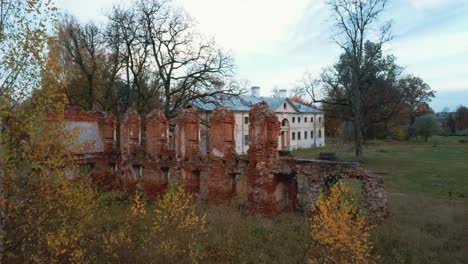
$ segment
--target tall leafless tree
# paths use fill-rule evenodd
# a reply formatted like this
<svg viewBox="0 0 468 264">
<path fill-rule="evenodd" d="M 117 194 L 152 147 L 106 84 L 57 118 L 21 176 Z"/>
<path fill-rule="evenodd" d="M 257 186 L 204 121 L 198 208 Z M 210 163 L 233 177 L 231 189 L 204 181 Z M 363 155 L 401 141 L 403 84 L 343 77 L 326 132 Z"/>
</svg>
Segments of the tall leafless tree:
<svg viewBox="0 0 468 264">
<path fill-rule="evenodd" d="M 380 52 L 384 43 L 390 41 L 392 37 L 390 33 L 391 26 L 390 22 L 379 23 L 378 18 L 384 10 L 387 4 L 388 0 L 329 0 L 327 3 L 330 9 L 334 23 L 335 33 L 332 37 L 333 41 L 341 48 L 347 61 L 344 71 L 348 73 L 342 76 L 330 75 L 324 74 L 323 78 L 328 86 L 330 92 L 336 96 L 329 96 L 325 99 L 319 97 L 315 91 L 320 85 L 314 81 L 309 81 L 307 85 L 313 100 L 321 103 L 341 105 L 349 105 L 351 110 L 354 129 L 355 156 L 358 161 L 362 161 L 364 138 L 363 134 L 364 118 L 363 100 L 367 87 L 366 79 L 371 71 Z M 366 52 L 366 45 L 373 43 L 375 51 L 371 52 Z M 345 77 L 349 79 L 339 79 Z"/>
</svg>

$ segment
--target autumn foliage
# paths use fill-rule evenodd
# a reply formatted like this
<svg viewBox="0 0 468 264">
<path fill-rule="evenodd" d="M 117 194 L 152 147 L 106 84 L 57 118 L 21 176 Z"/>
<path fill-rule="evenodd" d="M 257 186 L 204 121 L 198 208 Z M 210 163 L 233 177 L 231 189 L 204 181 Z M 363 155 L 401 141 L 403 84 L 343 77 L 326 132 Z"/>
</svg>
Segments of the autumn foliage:
<svg viewBox="0 0 468 264">
<path fill-rule="evenodd" d="M 322 263 L 375 263 L 374 258 L 371 254 L 373 247 L 370 237 L 371 226 L 366 222 L 364 217 L 359 211 L 356 203 L 356 199 L 352 194 L 349 188 L 341 182 L 339 182 L 332 187 L 330 195 L 326 196 L 322 194 L 318 202 L 313 208 L 313 215 L 311 218 L 311 225 L 312 237 L 314 241 L 311 251 L 312 256 L 309 260 L 309 264 Z"/>
</svg>

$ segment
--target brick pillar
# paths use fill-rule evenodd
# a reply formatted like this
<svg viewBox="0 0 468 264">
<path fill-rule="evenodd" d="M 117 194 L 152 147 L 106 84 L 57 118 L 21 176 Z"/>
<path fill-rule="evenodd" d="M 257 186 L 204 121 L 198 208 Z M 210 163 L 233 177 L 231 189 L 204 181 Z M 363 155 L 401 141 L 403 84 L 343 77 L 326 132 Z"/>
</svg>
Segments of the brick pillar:
<svg viewBox="0 0 468 264">
<path fill-rule="evenodd" d="M 134 109 L 130 109 L 124 114 L 123 118 L 120 131 L 121 133 L 121 137 L 120 146 L 122 154 L 135 154 L 140 143 L 140 116 Z"/>
<path fill-rule="evenodd" d="M 280 131 L 280 124 L 275 114 L 270 110 L 265 102 L 261 102 L 252 106 L 249 115 L 250 124 L 249 125 L 249 147 L 247 155 L 249 163 L 247 169 L 248 195 L 248 199 L 250 210 L 268 215 L 278 213 L 279 209 L 277 208 L 274 194 L 276 185 L 272 171 L 272 167 L 278 160 L 278 138 Z"/>
<path fill-rule="evenodd" d="M 115 136 L 116 122 L 114 116 L 110 113 L 103 113 L 101 119 L 101 127 L 102 131 L 104 148 L 104 152 L 108 152 L 114 148 L 115 146 Z"/>
<path fill-rule="evenodd" d="M 229 164 L 236 160 L 234 131 L 235 127 L 235 121 L 234 114 L 225 108 L 219 108 L 210 113 L 209 148 L 211 164 L 207 181 L 208 195 L 208 200 L 210 203 L 217 204 L 229 205 L 231 200 L 235 195 L 235 180 L 228 174 Z"/>
<path fill-rule="evenodd" d="M 199 116 L 195 109 L 189 108 L 181 111 L 176 119 L 175 136 L 175 153 L 178 164 L 177 174 L 179 178 L 184 185 L 187 192 L 195 194 L 198 194 L 200 190 L 200 171 L 196 169 L 198 164 L 193 164 L 199 156 Z"/>
<path fill-rule="evenodd" d="M 146 115 L 146 152 L 149 156 L 156 157 L 160 157 L 164 154 L 163 152 L 168 142 L 168 123 L 166 118 L 164 114 L 160 111 L 155 109 Z"/>
</svg>

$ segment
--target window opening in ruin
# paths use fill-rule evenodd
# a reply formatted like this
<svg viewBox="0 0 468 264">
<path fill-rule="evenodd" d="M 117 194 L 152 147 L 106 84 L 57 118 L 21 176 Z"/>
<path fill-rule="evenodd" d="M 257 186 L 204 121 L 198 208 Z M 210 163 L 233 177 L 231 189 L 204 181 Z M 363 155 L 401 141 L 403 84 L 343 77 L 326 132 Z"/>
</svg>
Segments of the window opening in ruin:
<svg viewBox="0 0 468 264">
<path fill-rule="evenodd" d="M 297 182 L 295 174 L 274 174 L 274 178 L 277 183 L 274 193 L 275 199 L 278 203 L 282 209 L 293 208 L 294 204 L 297 199 Z"/>
<path fill-rule="evenodd" d="M 161 175 L 164 182 L 169 182 L 169 168 L 165 167 L 164 167 L 162 168 L 161 169 Z"/>
<path fill-rule="evenodd" d="M 192 173 L 194 183 L 193 181 L 194 185 L 195 184 L 194 188 L 194 192 L 199 193 L 200 189 L 200 180 L 201 176 L 200 178 L 201 173 L 200 170 L 193 170 Z"/>
<path fill-rule="evenodd" d="M 133 169 L 135 174 L 135 176 L 139 177 L 143 177 L 143 166 L 139 165 L 133 165 Z"/>
<path fill-rule="evenodd" d="M 292 140 L 295 140 L 295 132 L 292 132 Z"/>
<path fill-rule="evenodd" d="M 231 174 L 231 193 L 234 195 L 238 194 L 237 193 L 237 175 L 235 174 Z"/>
<path fill-rule="evenodd" d="M 118 170 L 117 164 L 113 162 L 109 162 L 111 163 L 108 163 L 109 168 L 116 171 Z"/>
</svg>

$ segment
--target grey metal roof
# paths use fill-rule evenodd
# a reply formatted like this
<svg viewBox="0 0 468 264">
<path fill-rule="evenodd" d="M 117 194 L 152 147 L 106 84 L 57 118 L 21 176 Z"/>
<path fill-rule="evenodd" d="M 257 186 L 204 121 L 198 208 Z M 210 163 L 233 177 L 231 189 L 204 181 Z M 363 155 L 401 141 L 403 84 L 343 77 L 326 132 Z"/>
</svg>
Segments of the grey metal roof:
<svg viewBox="0 0 468 264">
<path fill-rule="evenodd" d="M 251 95 L 240 95 L 238 96 L 222 96 L 210 97 L 202 99 L 198 99 L 192 102 L 193 105 L 199 108 L 207 111 L 211 111 L 218 107 L 224 107 L 229 109 L 233 111 L 249 111 L 251 106 L 252 105 L 263 101 L 267 103 L 270 109 L 270 110 L 274 111 L 280 107 L 284 102 L 288 102 L 294 107 L 297 112 L 304 113 L 321 113 L 321 111 L 317 109 L 292 101 L 288 98 L 266 97 L 262 96 L 258 97 Z"/>
</svg>

